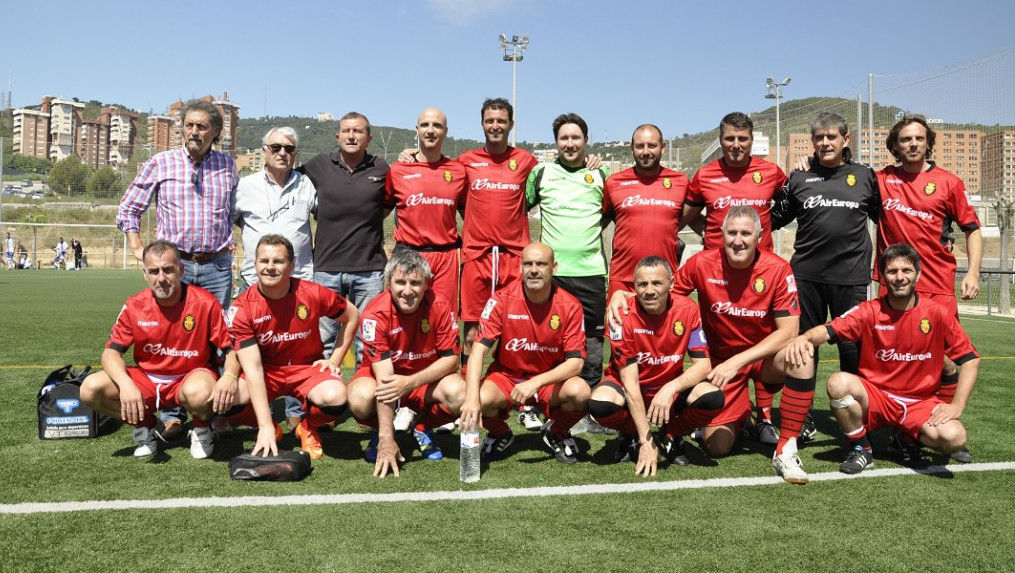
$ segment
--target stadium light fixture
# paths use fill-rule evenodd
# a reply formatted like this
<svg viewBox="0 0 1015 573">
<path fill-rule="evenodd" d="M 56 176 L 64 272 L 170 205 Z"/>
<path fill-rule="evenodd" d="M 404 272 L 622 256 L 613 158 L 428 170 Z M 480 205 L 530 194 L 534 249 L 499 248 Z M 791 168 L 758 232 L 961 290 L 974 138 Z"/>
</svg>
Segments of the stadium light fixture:
<svg viewBox="0 0 1015 573">
<path fill-rule="evenodd" d="M 524 52 L 528 48 L 529 40 L 529 36 L 525 35 L 513 35 L 509 38 L 506 34 L 499 34 L 500 47 L 504 52 L 503 60 L 512 63 L 512 94 L 511 103 L 514 110 L 514 119 L 517 124 L 518 111 L 517 98 L 517 63 L 524 59 Z M 511 132 L 511 145 L 514 146 L 516 141 L 515 129 L 513 125 Z"/>
</svg>

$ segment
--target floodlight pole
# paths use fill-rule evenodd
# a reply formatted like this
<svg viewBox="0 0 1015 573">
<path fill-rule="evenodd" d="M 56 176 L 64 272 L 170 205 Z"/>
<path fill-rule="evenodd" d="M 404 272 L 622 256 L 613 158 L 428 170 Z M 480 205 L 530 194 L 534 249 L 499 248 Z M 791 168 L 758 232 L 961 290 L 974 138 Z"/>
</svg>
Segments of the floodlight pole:
<svg viewBox="0 0 1015 573">
<path fill-rule="evenodd" d="M 528 48 L 529 38 L 527 35 L 513 35 L 509 38 L 506 34 L 500 34 L 499 38 L 500 46 L 504 52 L 503 60 L 512 62 L 512 92 L 511 103 L 514 111 L 513 116 L 515 126 L 517 123 L 518 112 L 517 97 L 517 63 L 524 59 L 523 53 Z M 516 131 L 513 125 L 511 132 L 510 144 L 514 146 L 516 142 Z"/>
<path fill-rule="evenodd" d="M 776 162 L 780 169 L 786 170 L 782 164 L 781 159 L 781 124 L 780 105 L 782 94 L 782 88 L 790 84 L 791 78 L 787 77 L 781 82 L 776 82 L 771 76 L 766 79 L 766 86 L 769 92 L 765 97 L 769 99 L 775 99 L 776 105 Z M 781 252 L 781 233 L 775 233 L 775 249 L 777 254 Z"/>
</svg>

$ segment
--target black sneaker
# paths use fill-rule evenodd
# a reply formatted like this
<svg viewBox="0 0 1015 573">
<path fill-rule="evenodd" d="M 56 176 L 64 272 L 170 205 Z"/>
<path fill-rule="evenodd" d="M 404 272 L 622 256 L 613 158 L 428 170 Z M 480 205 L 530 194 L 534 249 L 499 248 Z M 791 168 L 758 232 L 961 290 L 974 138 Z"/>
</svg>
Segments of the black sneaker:
<svg viewBox="0 0 1015 573">
<path fill-rule="evenodd" d="M 866 469 L 874 466 L 874 461 L 872 451 L 857 444 L 840 466 L 840 472 L 847 474 L 857 474 Z"/>
<path fill-rule="evenodd" d="M 481 449 L 482 456 L 488 459 L 499 459 L 503 457 L 514 440 L 513 432 L 509 430 L 507 434 L 497 437 L 487 436 L 484 440 Z"/>
<path fill-rule="evenodd" d="M 562 439 L 555 437 L 551 431 L 552 421 L 545 423 L 542 430 L 542 438 L 544 443 L 553 454 L 557 461 L 567 464 L 572 464 L 577 462 L 578 449 L 575 440 L 570 435 Z"/>
<path fill-rule="evenodd" d="M 684 466 L 689 464 L 689 459 L 686 452 L 686 446 L 682 437 L 677 438 L 673 438 L 661 433 L 656 437 L 661 450 L 666 460 L 673 465 Z"/>
<path fill-rule="evenodd" d="M 808 411 L 801 429 L 799 436 L 799 442 L 802 444 L 814 440 L 817 433 L 816 425 L 811 411 Z"/>
<path fill-rule="evenodd" d="M 963 448 L 957 451 L 950 454 L 950 458 L 955 461 L 964 464 L 972 463 L 973 459 L 970 451 L 965 446 Z"/>
<path fill-rule="evenodd" d="M 897 432 L 893 434 L 886 452 L 895 458 L 902 465 L 912 468 L 923 468 L 928 465 L 928 461 L 919 445 L 909 443 L 902 439 L 902 435 Z"/>
<path fill-rule="evenodd" d="M 614 461 L 618 463 L 631 462 L 636 461 L 637 456 L 638 441 L 636 435 L 621 434 L 617 442 L 617 448 L 614 455 Z"/>
</svg>

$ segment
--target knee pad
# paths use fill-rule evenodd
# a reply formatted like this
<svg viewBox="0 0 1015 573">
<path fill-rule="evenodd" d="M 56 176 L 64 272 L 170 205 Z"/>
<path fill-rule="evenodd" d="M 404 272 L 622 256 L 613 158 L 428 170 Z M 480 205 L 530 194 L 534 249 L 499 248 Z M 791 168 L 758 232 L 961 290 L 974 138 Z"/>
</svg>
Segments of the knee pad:
<svg viewBox="0 0 1015 573">
<path fill-rule="evenodd" d="M 706 410 L 718 410 L 724 407 L 725 403 L 725 397 L 722 391 L 714 390 L 716 391 L 710 391 L 698 397 L 693 403 L 689 404 L 690 407 Z"/>
<path fill-rule="evenodd" d="M 593 400 L 589 400 L 588 411 L 594 418 L 599 419 L 607 417 L 621 410 L 622 406 L 609 401 Z"/>
<path fill-rule="evenodd" d="M 848 395 L 841 399 L 830 399 L 829 404 L 831 408 L 835 408 L 840 409 L 845 408 L 851 405 L 857 403 L 855 399 L 852 395 Z"/>
</svg>

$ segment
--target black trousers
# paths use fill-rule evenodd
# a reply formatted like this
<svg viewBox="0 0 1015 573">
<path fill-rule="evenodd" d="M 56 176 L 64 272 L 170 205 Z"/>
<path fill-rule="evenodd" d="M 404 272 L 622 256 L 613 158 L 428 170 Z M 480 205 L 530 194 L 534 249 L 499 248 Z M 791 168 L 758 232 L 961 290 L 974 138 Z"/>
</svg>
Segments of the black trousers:
<svg viewBox="0 0 1015 573">
<path fill-rule="evenodd" d="M 553 276 L 552 280 L 554 284 L 577 298 L 582 303 L 586 338 L 586 349 L 587 355 L 580 376 L 591 386 L 598 384 L 602 378 L 603 368 L 603 349 L 606 302 L 606 276 L 572 277 L 563 277 Z"/>
<path fill-rule="evenodd" d="M 816 282 L 797 278 L 798 296 L 801 307 L 800 332 L 802 333 L 818 325 L 825 324 L 829 320 L 842 314 L 867 299 L 867 285 L 838 285 Z M 859 361 L 859 347 L 851 341 L 840 341 L 838 345 L 840 357 L 840 370 L 855 374 L 857 373 Z M 818 358 L 818 349 L 815 348 L 815 362 Z"/>
</svg>

